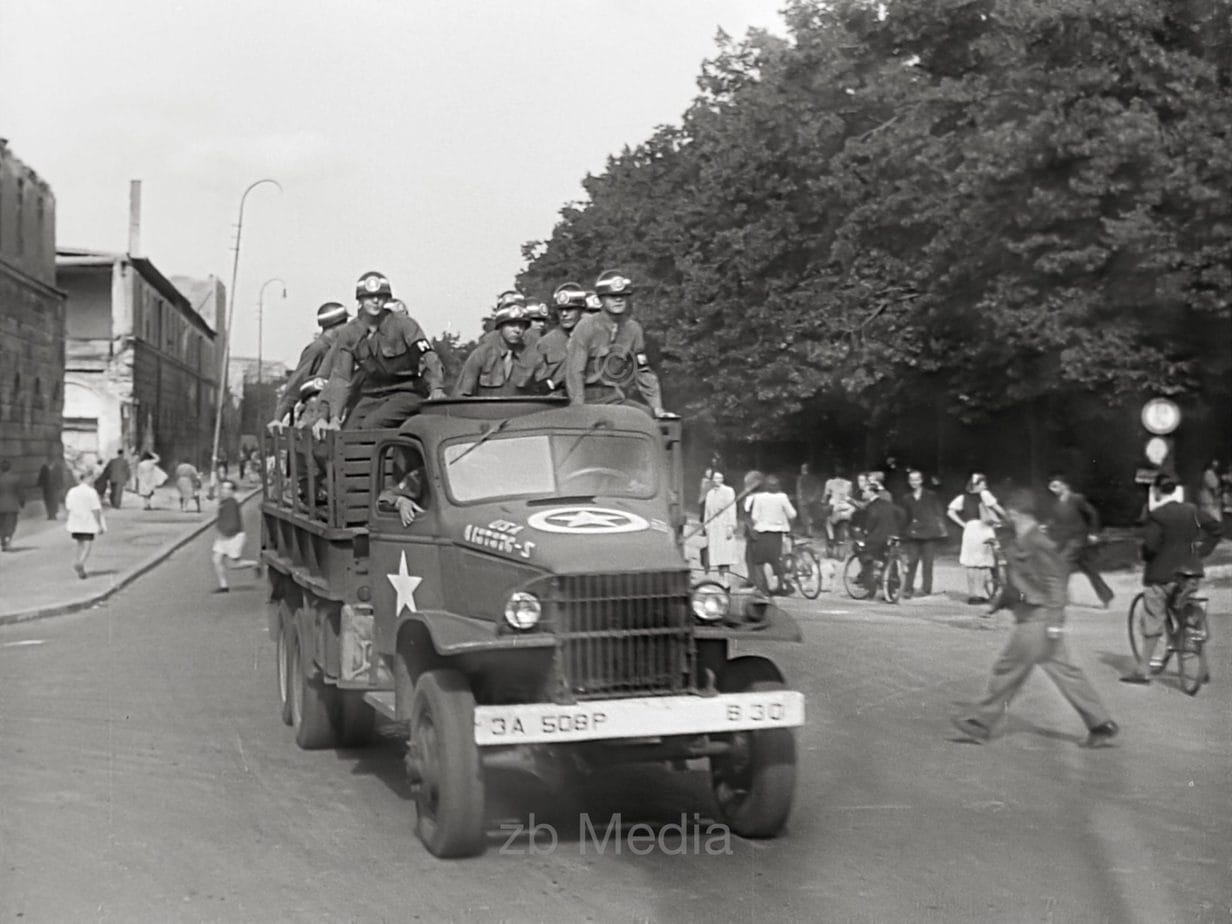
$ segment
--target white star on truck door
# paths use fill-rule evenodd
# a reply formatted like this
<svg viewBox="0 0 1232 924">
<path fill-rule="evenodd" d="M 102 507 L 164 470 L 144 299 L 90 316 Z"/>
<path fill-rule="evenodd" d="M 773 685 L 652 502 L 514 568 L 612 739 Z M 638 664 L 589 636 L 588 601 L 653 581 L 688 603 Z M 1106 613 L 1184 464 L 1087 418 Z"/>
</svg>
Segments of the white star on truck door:
<svg viewBox="0 0 1232 924">
<path fill-rule="evenodd" d="M 387 578 L 395 589 L 396 595 L 396 602 L 395 617 L 400 616 L 404 605 L 412 612 L 417 612 L 417 608 L 414 598 L 414 592 L 422 581 L 421 577 L 413 576 L 409 574 L 404 550 L 402 550 L 398 572 L 387 574 Z"/>
</svg>

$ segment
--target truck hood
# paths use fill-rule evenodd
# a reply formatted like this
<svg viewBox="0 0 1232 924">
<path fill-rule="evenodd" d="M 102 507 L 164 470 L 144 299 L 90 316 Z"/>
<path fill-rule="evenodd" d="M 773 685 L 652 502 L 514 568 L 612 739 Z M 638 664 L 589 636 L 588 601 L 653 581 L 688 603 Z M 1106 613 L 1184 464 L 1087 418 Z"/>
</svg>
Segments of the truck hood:
<svg viewBox="0 0 1232 924">
<path fill-rule="evenodd" d="M 452 531 L 454 541 L 461 547 L 479 550 L 551 573 L 676 570 L 687 567 L 663 510 L 653 503 L 603 499 L 545 504 L 505 503 L 473 508 Z"/>
</svg>

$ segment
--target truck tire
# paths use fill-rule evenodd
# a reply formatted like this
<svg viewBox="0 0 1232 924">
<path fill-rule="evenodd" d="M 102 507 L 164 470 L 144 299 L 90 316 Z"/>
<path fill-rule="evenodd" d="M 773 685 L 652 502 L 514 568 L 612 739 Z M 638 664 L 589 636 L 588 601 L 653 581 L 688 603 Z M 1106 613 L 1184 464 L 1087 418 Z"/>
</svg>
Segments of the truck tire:
<svg viewBox="0 0 1232 924">
<path fill-rule="evenodd" d="M 290 661 L 290 635 L 294 630 L 294 616 L 285 600 L 279 600 L 278 607 L 279 616 L 276 640 L 276 661 L 280 703 L 280 714 L 283 722 L 288 726 L 292 725 L 292 679 L 294 675 Z"/>
<path fill-rule="evenodd" d="M 410 734 L 407 762 L 412 781 L 416 786 L 417 834 L 430 853 L 441 858 L 473 857 L 483 851 L 485 843 L 485 817 L 483 773 L 478 748 L 474 740 L 474 697 L 467 680 L 460 672 L 450 669 L 438 669 L 423 673 L 416 682 L 411 705 Z"/>
<path fill-rule="evenodd" d="M 358 691 L 338 691 L 340 702 L 341 746 L 347 748 L 363 748 L 372 744 L 375 737 L 376 715 L 374 709 L 363 701 L 363 690 Z"/>
<path fill-rule="evenodd" d="M 796 760 L 796 745 L 793 729 L 775 728 L 765 730 L 736 732 L 719 738 L 729 742 L 732 749 L 728 754 L 710 758 L 712 789 L 720 820 L 739 836 L 750 838 L 768 838 L 777 836 L 786 825 L 794 797 Z M 740 657 L 728 661 L 720 681 L 722 692 L 760 692 L 786 689 L 774 664 L 767 659 L 759 657 Z"/>
<path fill-rule="evenodd" d="M 336 747 L 339 741 L 338 728 L 339 708 L 338 691 L 326 683 L 314 665 L 309 665 L 303 657 L 298 630 L 293 628 L 290 632 L 289 659 L 290 668 L 292 725 L 296 734 L 296 743 L 301 749 L 310 750 Z"/>
</svg>

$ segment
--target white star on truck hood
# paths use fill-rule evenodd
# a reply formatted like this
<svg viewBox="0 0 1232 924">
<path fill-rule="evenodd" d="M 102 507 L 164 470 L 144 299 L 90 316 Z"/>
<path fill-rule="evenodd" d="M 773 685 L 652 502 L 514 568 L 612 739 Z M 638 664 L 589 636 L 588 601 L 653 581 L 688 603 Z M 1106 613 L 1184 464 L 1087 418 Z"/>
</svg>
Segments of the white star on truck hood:
<svg viewBox="0 0 1232 924">
<path fill-rule="evenodd" d="M 414 592 L 424 579 L 409 574 L 404 550 L 401 554 L 398 572 L 387 574 L 387 578 L 396 591 L 396 600 L 395 617 L 400 616 L 404 605 L 412 612 L 418 612 L 414 597 Z"/>
</svg>

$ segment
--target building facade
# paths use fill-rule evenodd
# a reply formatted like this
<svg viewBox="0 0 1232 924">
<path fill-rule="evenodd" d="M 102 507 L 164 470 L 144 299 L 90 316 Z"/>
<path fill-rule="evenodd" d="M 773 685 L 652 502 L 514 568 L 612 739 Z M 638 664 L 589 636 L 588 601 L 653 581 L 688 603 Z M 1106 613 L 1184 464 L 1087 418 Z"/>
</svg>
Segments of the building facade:
<svg viewBox="0 0 1232 924">
<path fill-rule="evenodd" d="M 11 152 L 5 139 L 0 139 L 0 459 L 8 459 L 20 478 L 33 489 L 41 465 L 60 450 L 64 370 L 65 296 L 55 285 L 55 200 L 50 186 Z"/>
<path fill-rule="evenodd" d="M 64 440 L 70 454 L 108 459 L 121 449 L 135 456 L 147 450 L 159 454 L 166 469 L 186 459 L 199 466 L 206 465 L 211 449 L 221 358 L 221 339 L 186 295 L 147 259 L 124 253 L 109 253 L 61 248 L 56 257 L 58 283 L 67 296 Z M 211 302 L 222 299 L 220 281 L 201 280 L 201 291 Z"/>
</svg>

